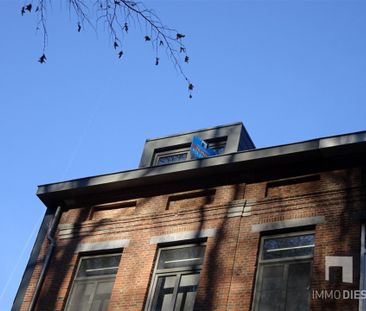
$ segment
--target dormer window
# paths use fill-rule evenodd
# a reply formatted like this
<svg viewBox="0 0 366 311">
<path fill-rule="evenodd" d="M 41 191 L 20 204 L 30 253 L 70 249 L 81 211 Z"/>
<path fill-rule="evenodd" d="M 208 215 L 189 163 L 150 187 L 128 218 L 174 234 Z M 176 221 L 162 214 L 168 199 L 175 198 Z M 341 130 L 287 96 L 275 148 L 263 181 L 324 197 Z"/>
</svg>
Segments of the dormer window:
<svg viewBox="0 0 366 311">
<path fill-rule="evenodd" d="M 245 129 L 241 123 L 226 125 L 202 130 L 146 140 L 144 149 L 139 166 L 141 168 L 182 162 L 202 158 L 211 157 L 223 154 L 236 152 L 253 148 L 255 147 Z M 200 139 L 196 143 L 196 150 L 192 150 L 192 141 L 195 137 Z"/>
<path fill-rule="evenodd" d="M 151 165 L 153 166 L 160 165 L 175 163 L 185 161 L 190 159 L 189 147 L 188 143 L 184 145 L 179 145 L 181 146 L 163 148 L 155 149 L 154 154 Z"/>
<path fill-rule="evenodd" d="M 193 136 L 192 141 L 190 148 L 191 158 L 196 159 L 205 158 L 214 156 L 218 155 L 215 149 L 211 148 L 208 143 L 200 137 L 198 136 Z M 215 139 L 214 142 L 218 142 L 218 139 Z M 226 137 L 225 139 L 224 143 L 225 141 L 226 143 Z"/>
<path fill-rule="evenodd" d="M 161 154 L 157 154 L 156 158 L 155 159 L 155 165 L 160 165 L 173 163 L 180 162 L 187 160 L 188 156 L 188 151 L 183 151 L 185 152 L 180 152 L 176 153 L 176 152 L 165 154 L 166 153 Z"/>
<path fill-rule="evenodd" d="M 225 138 L 213 140 L 207 140 L 208 146 L 210 148 L 214 150 L 215 150 L 216 154 L 219 155 L 224 153 L 225 152 L 226 142 L 227 138 L 225 136 Z"/>
<path fill-rule="evenodd" d="M 180 146 L 164 148 L 155 150 L 153 159 L 152 166 L 168 164 L 182 162 L 187 160 L 191 160 L 196 158 L 192 153 L 190 149 L 191 148 L 191 144 L 180 145 Z M 224 152 L 226 144 L 226 136 L 221 138 L 211 139 L 207 141 L 203 141 L 204 145 L 204 148 L 208 148 L 216 152 L 212 156 L 221 154 Z"/>
</svg>

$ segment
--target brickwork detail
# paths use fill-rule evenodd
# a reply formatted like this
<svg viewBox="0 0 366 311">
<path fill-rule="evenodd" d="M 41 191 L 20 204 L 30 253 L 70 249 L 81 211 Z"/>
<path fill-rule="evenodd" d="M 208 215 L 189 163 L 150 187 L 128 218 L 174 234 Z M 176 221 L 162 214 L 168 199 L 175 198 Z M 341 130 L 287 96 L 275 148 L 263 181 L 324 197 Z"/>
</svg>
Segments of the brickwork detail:
<svg viewBox="0 0 366 311">
<path fill-rule="evenodd" d="M 361 218 L 366 204 L 365 186 L 361 182 L 361 169 L 320 172 L 313 176 L 289 180 L 281 179 L 235 184 L 220 185 L 214 188 L 198 189 L 185 193 L 179 191 L 129 200 L 131 205 L 109 206 L 91 211 L 92 206 L 83 206 L 66 210 L 63 214 L 57 232 L 57 247 L 48 270 L 36 310 L 43 311 L 62 311 L 65 305 L 80 254 L 77 247 L 84 243 L 97 243 L 120 240 L 129 240 L 128 247 L 123 248 L 121 260 L 108 311 L 131 311 L 144 310 L 159 244 L 150 243 L 152 237 L 189 232 L 201 232 L 215 229 L 215 235 L 203 237 L 207 242 L 207 246 L 196 299 L 195 310 L 251 310 L 256 277 L 257 257 L 261 235 L 267 232 L 252 231 L 253 225 L 270 223 L 302 218 L 325 219 L 310 226 L 315 233 L 315 250 L 313 262 L 311 287 L 315 289 L 343 288 L 358 289 L 359 275 Z M 331 284 L 324 280 L 324 264 L 325 256 L 354 256 L 354 283 L 350 284 L 337 283 Z M 332 300 L 311 300 L 311 310 L 358 310 L 358 300 L 338 301 L 336 305 Z M 34 290 L 48 245 L 45 241 L 21 310 L 26 311 Z M 291 230 L 300 230 L 305 228 L 291 228 Z"/>
</svg>

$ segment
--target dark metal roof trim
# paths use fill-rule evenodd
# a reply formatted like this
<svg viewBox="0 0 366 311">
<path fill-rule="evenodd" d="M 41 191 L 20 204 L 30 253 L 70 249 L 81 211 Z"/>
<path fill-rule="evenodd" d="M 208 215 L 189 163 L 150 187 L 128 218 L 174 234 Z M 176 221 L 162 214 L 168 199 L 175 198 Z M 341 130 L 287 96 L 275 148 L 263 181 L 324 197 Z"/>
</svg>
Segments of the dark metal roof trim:
<svg viewBox="0 0 366 311">
<path fill-rule="evenodd" d="M 80 189 L 100 187 L 109 187 L 114 184 L 119 187 L 127 186 L 129 187 L 142 185 L 148 183 L 162 181 L 166 178 L 182 178 L 196 176 L 199 174 L 217 169 L 224 169 L 234 165 L 244 165 L 253 161 L 261 161 L 283 157 L 295 157 L 301 154 L 317 151 L 325 155 L 325 151 L 335 150 L 341 148 L 347 147 L 347 152 L 352 152 L 351 146 L 362 143 L 366 146 L 366 131 L 359 132 L 317 139 L 301 142 L 259 149 L 250 150 L 217 156 L 209 158 L 145 168 L 131 170 L 115 173 L 84 178 L 61 182 L 38 186 L 37 194 L 46 205 L 48 195 L 59 193 L 59 194 Z"/>
<path fill-rule="evenodd" d="M 149 141 L 160 140 L 168 138 L 176 138 L 176 137 L 188 135 L 197 133 L 202 132 L 218 130 L 222 128 L 232 127 L 239 126 L 239 127 L 244 125 L 243 124 L 242 122 L 237 122 L 229 124 L 228 124 L 207 128 L 195 130 L 184 132 L 179 133 L 170 135 L 157 137 L 153 138 L 146 139 L 147 143 Z"/>
</svg>

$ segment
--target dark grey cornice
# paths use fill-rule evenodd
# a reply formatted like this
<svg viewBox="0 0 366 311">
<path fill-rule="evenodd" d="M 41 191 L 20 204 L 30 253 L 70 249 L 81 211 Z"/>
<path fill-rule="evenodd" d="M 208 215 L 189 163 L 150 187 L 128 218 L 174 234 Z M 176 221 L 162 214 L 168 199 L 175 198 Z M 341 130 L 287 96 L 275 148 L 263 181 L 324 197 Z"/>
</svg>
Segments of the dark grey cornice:
<svg viewBox="0 0 366 311">
<path fill-rule="evenodd" d="M 60 200 L 63 198 L 70 198 L 74 195 L 84 195 L 97 192 L 111 191 L 118 189 L 128 188 L 170 182 L 190 178 L 201 177 L 228 172 L 238 169 L 249 168 L 253 169 L 270 165 L 275 165 L 277 160 L 281 159 L 290 163 L 300 159 L 304 161 L 314 161 L 314 159 L 332 157 L 340 155 L 356 154 L 362 151 L 366 151 L 366 131 L 316 139 L 290 144 L 227 154 L 214 157 L 171 164 L 125 171 L 121 172 L 90 177 L 55 183 L 38 186 L 37 196 L 44 202 L 46 206 L 53 205 L 55 200 Z"/>
</svg>

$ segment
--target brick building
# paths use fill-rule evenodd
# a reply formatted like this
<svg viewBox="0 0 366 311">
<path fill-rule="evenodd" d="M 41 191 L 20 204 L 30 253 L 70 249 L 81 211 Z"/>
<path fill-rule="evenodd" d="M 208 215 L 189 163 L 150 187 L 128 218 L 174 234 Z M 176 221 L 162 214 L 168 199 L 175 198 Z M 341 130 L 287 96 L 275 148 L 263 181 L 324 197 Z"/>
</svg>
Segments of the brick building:
<svg viewBox="0 0 366 311">
<path fill-rule="evenodd" d="M 365 219 L 365 178 L 366 132 L 355 133 L 260 149 L 256 149 L 242 123 L 229 125 L 166 137 L 147 140 L 138 169 L 39 186 L 37 194 L 47 210 L 16 297 L 12 310 L 66 311 L 143 310 L 243 310 L 247 311 L 362 310 L 362 299 L 365 295 L 364 289 Z M 190 152 L 191 136 L 198 136 L 218 155 L 200 159 L 193 159 Z"/>
</svg>

